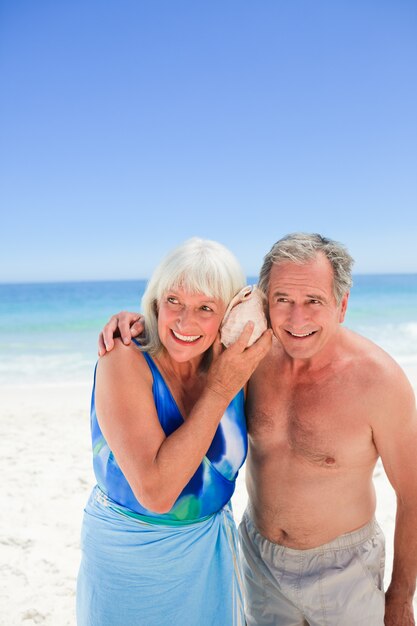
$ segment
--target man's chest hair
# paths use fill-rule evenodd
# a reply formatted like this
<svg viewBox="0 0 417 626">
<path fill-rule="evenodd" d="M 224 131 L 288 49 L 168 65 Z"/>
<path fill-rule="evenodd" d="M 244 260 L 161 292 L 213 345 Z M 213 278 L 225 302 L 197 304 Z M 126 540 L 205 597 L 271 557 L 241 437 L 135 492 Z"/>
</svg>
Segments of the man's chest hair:
<svg viewBox="0 0 417 626">
<path fill-rule="evenodd" d="M 332 392 L 327 385 L 308 389 L 305 385 L 292 390 L 277 387 L 273 393 L 269 393 L 248 405 L 248 431 L 254 442 L 266 450 L 269 448 L 281 453 L 290 452 L 320 463 L 324 462 L 328 466 L 336 466 L 338 459 L 347 455 L 352 456 L 373 453 L 372 431 L 370 427 L 365 408 L 359 397 L 353 397 L 345 390 L 338 390 L 337 394 Z"/>
</svg>

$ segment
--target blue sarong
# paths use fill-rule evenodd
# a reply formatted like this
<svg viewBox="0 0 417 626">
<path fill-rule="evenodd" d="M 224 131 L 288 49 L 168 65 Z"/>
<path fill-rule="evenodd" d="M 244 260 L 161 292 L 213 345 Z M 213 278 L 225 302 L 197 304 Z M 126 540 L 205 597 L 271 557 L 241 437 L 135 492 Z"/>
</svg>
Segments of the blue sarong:
<svg viewBox="0 0 417 626">
<path fill-rule="evenodd" d="M 237 533 L 229 504 L 203 521 L 171 525 L 145 521 L 126 512 L 95 486 L 85 510 L 82 533 L 82 558 L 77 586 L 77 626 L 241 626 L 245 624 L 241 591 L 241 577 L 238 558 Z"/>
<path fill-rule="evenodd" d="M 82 533 L 82 557 L 77 586 L 77 626 L 239 626 L 245 624 L 237 550 L 237 532 L 228 502 L 233 494 L 237 475 L 247 453 L 247 440 L 243 391 L 239 392 L 227 408 L 219 424 L 212 442 L 198 469 L 184 488 L 169 512 L 161 514 L 146 509 L 136 498 L 102 432 L 96 410 L 94 385 L 91 406 L 91 424 L 94 470 L 98 482 L 85 509 Z M 150 355 L 143 353 L 153 376 L 152 390 L 159 421 L 167 437 L 183 424 L 184 420 L 168 386 Z"/>
</svg>

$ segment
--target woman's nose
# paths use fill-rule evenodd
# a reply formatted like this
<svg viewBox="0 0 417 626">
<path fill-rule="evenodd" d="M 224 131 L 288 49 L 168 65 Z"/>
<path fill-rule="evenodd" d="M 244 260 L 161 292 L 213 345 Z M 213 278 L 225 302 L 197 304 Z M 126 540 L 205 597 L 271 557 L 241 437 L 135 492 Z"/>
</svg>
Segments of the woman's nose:
<svg viewBox="0 0 417 626">
<path fill-rule="evenodd" d="M 193 315 L 193 311 L 187 307 L 185 306 L 183 307 L 182 307 L 178 314 L 178 323 L 181 327 L 185 327 L 192 319 Z"/>
</svg>

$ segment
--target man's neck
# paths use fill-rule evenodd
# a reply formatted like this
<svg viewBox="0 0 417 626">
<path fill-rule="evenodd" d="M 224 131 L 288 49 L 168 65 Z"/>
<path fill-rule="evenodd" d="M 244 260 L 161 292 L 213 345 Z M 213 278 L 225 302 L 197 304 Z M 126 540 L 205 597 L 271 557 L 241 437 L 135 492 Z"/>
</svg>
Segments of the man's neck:
<svg viewBox="0 0 417 626">
<path fill-rule="evenodd" d="M 282 362 L 283 366 L 289 375 L 295 379 L 307 376 L 312 376 L 328 370 L 344 355 L 341 349 L 342 341 L 342 332 L 338 332 L 320 351 L 308 358 L 294 358 L 283 351 L 282 358 Z"/>
</svg>

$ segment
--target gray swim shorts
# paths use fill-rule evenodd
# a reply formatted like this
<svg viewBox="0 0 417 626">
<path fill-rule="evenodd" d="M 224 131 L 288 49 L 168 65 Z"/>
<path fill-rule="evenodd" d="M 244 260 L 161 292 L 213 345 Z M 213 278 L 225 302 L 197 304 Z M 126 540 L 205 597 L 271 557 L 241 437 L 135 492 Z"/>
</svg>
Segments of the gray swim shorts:
<svg viewBox="0 0 417 626">
<path fill-rule="evenodd" d="M 328 543 L 313 549 L 299 550 L 289 548 L 270 542 L 258 532 L 246 510 L 239 528 L 242 553 L 247 626 L 384 626 L 385 599 L 383 585 L 385 554 L 385 543 L 383 534 L 375 520 L 354 532 L 345 534 Z"/>
</svg>

